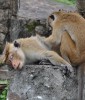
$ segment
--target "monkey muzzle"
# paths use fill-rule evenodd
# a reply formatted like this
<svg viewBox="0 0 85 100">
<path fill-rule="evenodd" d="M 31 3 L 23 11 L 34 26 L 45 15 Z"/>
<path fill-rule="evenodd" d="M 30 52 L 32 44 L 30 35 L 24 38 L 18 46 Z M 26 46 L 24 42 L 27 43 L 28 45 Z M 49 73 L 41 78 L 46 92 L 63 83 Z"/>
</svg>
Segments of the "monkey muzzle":
<svg viewBox="0 0 85 100">
<path fill-rule="evenodd" d="M 52 33 L 52 28 L 49 22 L 48 21 L 47 19 L 46 23 L 46 27 L 47 31 L 46 32 L 47 36 L 50 36 Z"/>
</svg>

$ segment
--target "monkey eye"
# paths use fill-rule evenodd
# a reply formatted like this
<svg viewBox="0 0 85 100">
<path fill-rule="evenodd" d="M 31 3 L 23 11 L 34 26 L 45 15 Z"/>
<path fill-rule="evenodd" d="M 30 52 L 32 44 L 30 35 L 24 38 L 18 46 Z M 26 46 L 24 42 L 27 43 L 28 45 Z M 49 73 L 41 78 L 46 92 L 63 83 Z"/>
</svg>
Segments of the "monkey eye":
<svg viewBox="0 0 85 100">
<path fill-rule="evenodd" d="M 9 57 L 9 61 L 12 61 L 13 59 L 13 55 L 12 53 Z"/>
<path fill-rule="evenodd" d="M 53 20 L 55 19 L 54 15 L 50 15 L 49 17 Z"/>
</svg>

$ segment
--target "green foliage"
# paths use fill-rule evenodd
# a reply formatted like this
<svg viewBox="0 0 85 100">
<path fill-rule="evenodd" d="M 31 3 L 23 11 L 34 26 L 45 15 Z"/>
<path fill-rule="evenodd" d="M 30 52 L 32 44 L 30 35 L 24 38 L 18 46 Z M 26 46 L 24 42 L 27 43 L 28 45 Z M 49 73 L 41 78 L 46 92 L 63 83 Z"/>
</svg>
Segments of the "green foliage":
<svg viewBox="0 0 85 100">
<path fill-rule="evenodd" d="M 7 92 L 8 88 L 6 87 L 0 96 L 0 100 L 6 100 L 7 94 Z"/>
<path fill-rule="evenodd" d="M 0 80 L 0 84 L 6 84 L 7 86 L 0 95 L 0 100 L 6 100 L 8 87 L 8 81 L 6 80 Z"/>
<path fill-rule="evenodd" d="M 8 81 L 6 80 L 0 80 L 0 84 L 8 84 Z"/>
<path fill-rule="evenodd" d="M 76 2 L 76 0 L 54 0 L 56 1 L 64 3 L 71 5 L 74 5 Z"/>
</svg>

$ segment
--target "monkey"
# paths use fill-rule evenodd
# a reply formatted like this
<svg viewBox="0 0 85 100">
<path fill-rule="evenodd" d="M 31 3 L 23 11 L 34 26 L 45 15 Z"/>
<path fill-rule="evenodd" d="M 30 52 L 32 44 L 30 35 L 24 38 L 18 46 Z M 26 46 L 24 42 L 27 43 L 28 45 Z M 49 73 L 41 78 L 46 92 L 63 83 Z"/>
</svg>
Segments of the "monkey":
<svg viewBox="0 0 85 100">
<path fill-rule="evenodd" d="M 47 48 L 45 44 L 40 41 L 37 36 L 35 36 L 33 37 L 33 36 L 29 38 L 23 38 L 14 40 L 12 43 L 6 43 L 6 45 L 2 55 L 2 58 L 4 58 L 3 61 L 4 62 L 7 64 L 13 65 L 11 66 L 15 69 L 20 69 L 24 66 L 23 65 L 28 63 L 29 64 L 36 62 L 36 61 L 45 59 L 50 61 L 53 65 L 58 65 L 64 67 L 64 66 L 68 68 L 68 71 L 69 69 L 71 73 L 73 70 L 71 65 L 61 57 L 55 52 L 51 50 L 48 49 L 48 46 Z"/>
<path fill-rule="evenodd" d="M 77 52 L 75 48 L 76 48 L 76 46 L 74 42 L 72 40 L 68 33 L 66 33 L 68 32 L 64 33 L 61 40 L 61 44 L 60 49 L 62 57 L 71 64 L 71 62 L 75 62 L 73 64 L 74 67 L 75 65 L 78 66 L 79 64 L 78 71 L 78 96 L 77 100 L 83 100 L 83 95 L 84 81 L 84 69 L 85 63 L 82 63 L 80 64 L 76 62 L 80 62 L 78 57 L 80 56 L 77 56 Z M 66 48 L 64 48 L 64 45 L 66 45 Z M 70 58 L 71 57 L 71 59 L 67 59 Z M 67 48 L 69 49 L 66 49 Z"/>
<path fill-rule="evenodd" d="M 57 11 L 58 12 L 54 12 L 50 15 L 49 15 L 48 19 L 48 23 L 52 29 L 52 33 L 49 37 L 44 39 L 43 41 L 47 47 L 49 47 L 51 50 L 55 44 L 57 49 L 57 47 L 58 47 L 60 51 L 62 57 L 73 66 L 79 66 L 79 69 L 77 70 L 81 70 L 80 73 L 77 74 L 81 75 L 78 77 L 80 77 L 78 83 L 79 81 L 78 90 L 78 99 L 76 100 L 83 100 L 83 87 L 84 83 L 82 83 L 83 81 L 83 76 L 84 70 L 82 70 L 85 64 L 84 65 L 85 61 L 85 44 L 84 46 L 85 40 L 85 28 L 84 30 L 85 24 L 85 19 L 80 15 L 76 12 L 75 14 L 75 12 L 71 12 Z M 80 82 L 81 80 L 81 84 Z"/>
<path fill-rule="evenodd" d="M 75 49 L 77 53 L 77 54 L 74 55 L 78 58 L 74 60 L 72 59 L 75 57 L 71 57 L 69 52 L 69 58 L 67 59 L 70 59 L 71 63 L 75 65 L 78 65 L 84 62 L 85 60 L 84 61 L 85 56 L 82 54 L 84 54 L 85 46 L 84 48 L 85 37 L 84 33 L 85 29 L 84 31 L 85 23 L 85 19 L 82 17 L 77 13 L 71 12 L 72 13 L 68 12 L 70 13 L 66 12 L 64 12 L 58 11 L 60 12 L 55 12 L 50 15 L 48 19 L 48 21 L 53 30 L 52 31 L 52 35 L 51 35 L 47 38 L 45 40 L 46 45 L 48 45 L 50 49 L 51 47 L 52 49 L 53 44 L 54 44 L 58 45 L 56 46 L 61 45 L 61 49 L 62 48 L 62 43 L 64 43 L 64 42 L 61 43 L 61 41 L 66 41 L 64 40 L 66 39 L 62 39 L 62 35 L 64 38 L 66 38 L 69 36 L 65 37 L 67 36 L 63 33 L 68 33 L 70 38 L 73 42 L 74 47 L 71 49 L 74 49 L 75 47 Z M 64 44 L 64 46 L 63 49 L 64 47 L 67 51 L 67 47 L 66 49 Z M 69 44 L 68 42 L 67 44 Z"/>
</svg>

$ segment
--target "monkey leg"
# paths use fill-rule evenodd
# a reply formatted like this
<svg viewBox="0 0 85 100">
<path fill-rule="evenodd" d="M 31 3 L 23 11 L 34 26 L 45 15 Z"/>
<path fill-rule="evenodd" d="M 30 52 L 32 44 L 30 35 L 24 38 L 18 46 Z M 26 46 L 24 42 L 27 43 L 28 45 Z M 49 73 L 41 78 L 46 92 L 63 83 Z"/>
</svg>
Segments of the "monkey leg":
<svg viewBox="0 0 85 100">
<path fill-rule="evenodd" d="M 78 52 L 78 51 L 75 44 L 71 38 L 68 34 L 69 33 L 64 33 L 64 36 L 63 34 L 60 48 L 61 54 L 64 59 L 69 62 L 71 61 L 72 65 L 79 65 L 79 64 L 81 61 L 80 57 L 81 58 L 83 58 L 84 55 L 82 53 L 79 57 Z M 84 81 L 84 68 L 85 64 L 81 64 L 78 68 L 78 93 L 77 100 L 83 100 L 83 95 Z"/>
<path fill-rule="evenodd" d="M 67 54 L 61 50 L 61 54 L 64 59 L 70 64 L 71 64 L 70 59 L 69 59 Z"/>
<path fill-rule="evenodd" d="M 67 66 L 68 70 L 71 72 L 73 71 L 73 69 L 71 65 L 65 60 L 56 53 L 57 52 L 51 51 L 47 51 L 43 52 L 43 54 L 45 57 L 47 59 L 54 65 Z"/>
<path fill-rule="evenodd" d="M 60 50 L 61 55 L 65 60 L 71 64 L 72 63 L 73 64 L 77 64 L 79 61 L 79 57 L 77 51 L 78 51 L 74 42 L 71 38 L 67 32 L 65 32 L 62 37 L 61 41 Z"/>
</svg>

